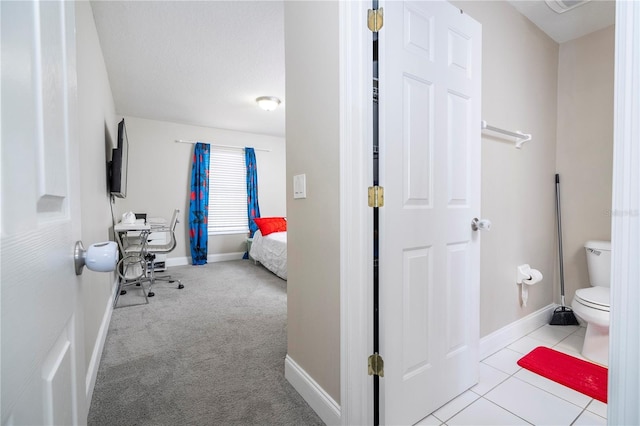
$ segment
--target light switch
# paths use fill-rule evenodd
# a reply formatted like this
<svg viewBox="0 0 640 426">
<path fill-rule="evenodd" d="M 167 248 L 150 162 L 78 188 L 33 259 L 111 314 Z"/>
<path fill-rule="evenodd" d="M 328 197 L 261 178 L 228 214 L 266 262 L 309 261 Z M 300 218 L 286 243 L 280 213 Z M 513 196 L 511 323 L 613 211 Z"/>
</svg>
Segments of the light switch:
<svg viewBox="0 0 640 426">
<path fill-rule="evenodd" d="M 306 198 L 306 174 L 302 174 L 293 176 L 293 183 L 294 199 L 299 199 Z"/>
</svg>

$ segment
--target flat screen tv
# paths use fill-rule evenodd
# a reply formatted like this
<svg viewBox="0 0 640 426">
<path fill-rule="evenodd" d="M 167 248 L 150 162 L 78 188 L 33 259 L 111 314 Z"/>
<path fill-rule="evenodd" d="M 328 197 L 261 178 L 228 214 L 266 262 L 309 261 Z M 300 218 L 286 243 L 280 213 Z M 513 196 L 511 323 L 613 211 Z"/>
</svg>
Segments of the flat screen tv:
<svg viewBox="0 0 640 426">
<path fill-rule="evenodd" d="M 125 198 L 127 190 L 128 149 L 128 142 L 124 118 L 118 125 L 118 132 L 117 147 L 112 150 L 112 158 L 110 166 L 110 191 L 111 195 L 121 198 Z"/>
</svg>

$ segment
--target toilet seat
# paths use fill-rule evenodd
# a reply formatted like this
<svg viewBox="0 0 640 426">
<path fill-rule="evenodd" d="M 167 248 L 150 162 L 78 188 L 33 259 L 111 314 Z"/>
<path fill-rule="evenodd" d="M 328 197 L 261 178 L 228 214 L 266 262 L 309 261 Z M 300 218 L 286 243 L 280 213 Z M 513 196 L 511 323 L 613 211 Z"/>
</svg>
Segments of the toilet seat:
<svg viewBox="0 0 640 426">
<path fill-rule="evenodd" d="M 577 290 L 574 297 L 574 301 L 587 307 L 601 311 L 610 312 L 610 292 L 608 287 L 591 287 Z"/>
</svg>

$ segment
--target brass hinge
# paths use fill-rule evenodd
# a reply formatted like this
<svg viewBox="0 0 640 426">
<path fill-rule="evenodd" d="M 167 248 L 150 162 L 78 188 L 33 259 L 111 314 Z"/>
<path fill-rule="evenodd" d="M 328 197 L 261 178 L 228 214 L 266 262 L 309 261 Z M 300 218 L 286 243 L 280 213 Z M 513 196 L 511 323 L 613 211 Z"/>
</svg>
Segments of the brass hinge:
<svg viewBox="0 0 640 426">
<path fill-rule="evenodd" d="M 368 28 L 373 32 L 378 32 L 383 26 L 383 8 L 377 9 L 368 9 Z"/>
<path fill-rule="evenodd" d="M 368 203 L 369 207 L 382 207 L 384 204 L 384 188 L 379 186 L 373 186 L 368 188 Z"/>
<path fill-rule="evenodd" d="M 368 361 L 368 375 L 376 375 L 380 377 L 384 377 L 384 362 L 381 356 L 377 353 L 369 356 Z"/>
</svg>

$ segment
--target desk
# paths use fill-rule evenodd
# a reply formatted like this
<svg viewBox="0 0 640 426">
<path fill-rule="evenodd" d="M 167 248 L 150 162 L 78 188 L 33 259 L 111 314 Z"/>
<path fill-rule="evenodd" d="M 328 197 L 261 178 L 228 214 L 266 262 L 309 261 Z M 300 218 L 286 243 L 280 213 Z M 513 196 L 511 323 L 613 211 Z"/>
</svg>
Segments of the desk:
<svg viewBox="0 0 640 426">
<path fill-rule="evenodd" d="M 126 253 L 131 253 L 137 251 L 146 245 L 152 246 L 157 245 L 162 245 L 168 243 L 169 235 L 165 218 L 147 218 L 147 220 L 141 219 L 137 219 L 135 223 L 131 224 L 124 224 L 121 222 L 114 226 L 114 234 L 122 256 L 124 257 Z M 166 270 L 166 254 L 157 254 L 155 259 L 154 272 L 162 272 Z"/>
<path fill-rule="evenodd" d="M 121 222 L 114 226 L 114 235 L 120 249 L 121 259 L 118 264 L 119 286 L 113 305 L 115 309 L 120 295 L 127 294 L 123 286 L 135 283 L 141 285 L 142 280 L 146 277 L 147 271 L 147 261 L 144 255 L 144 248 L 146 245 L 151 226 L 146 223 L 144 219 L 139 219 L 131 224 L 125 224 Z M 146 303 L 148 303 L 147 294 L 142 287 Z"/>
<path fill-rule="evenodd" d="M 146 223 L 144 219 L 138 219 L 134 224 L 124 224 L 120 222 L 114 226 L 114 231 L 115 237 L 121 252 L 121 255 L 124 256 L 126 252 L 128 241 L 127 237 L 129 232 L 136 233 L 139 237 L 137 244 L 142 245 L 146 242 L 146 239 L 151 229 L 150 225 Z"/>
<path fill-rule="evenodd" d="M 126 224 L 121 222 L 113 226 L 115 237 L 121 251 L 122 257 L 118 264 L 119 284 L 119 290 L 116 294 L 116 299 L 113 307 L 117 306 L 118 296 L 127 292 L 121 289 L 125 285 L 135 284 L 141 288 L 145 296 L 145 300 L 148 304 L 148 297 L 154 297 L 152 287 L 156 279 L 171 282 L 178 281 L 178 289 L 185 288 L 179 280 L 173 280 L 169 275 L 155 276 L 155 271 L 165 270 L 166 264 L 163 257 L 175 248 L 176 244 L 174 231 L 178 216 L 179 210 L 175 209 L 170 227 L 166 227 L 166 220 L 162 218 L 155 218 L 137 219 L 134 223 Z M 143 282 L 149 282 L 148 289 L 145 293 Z"/>
</svg>

